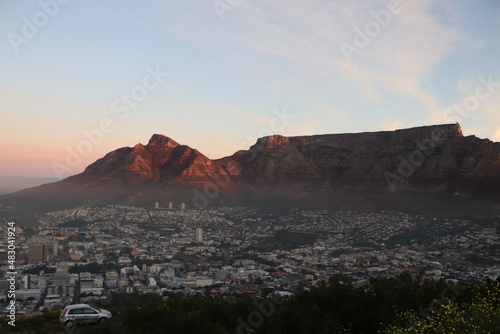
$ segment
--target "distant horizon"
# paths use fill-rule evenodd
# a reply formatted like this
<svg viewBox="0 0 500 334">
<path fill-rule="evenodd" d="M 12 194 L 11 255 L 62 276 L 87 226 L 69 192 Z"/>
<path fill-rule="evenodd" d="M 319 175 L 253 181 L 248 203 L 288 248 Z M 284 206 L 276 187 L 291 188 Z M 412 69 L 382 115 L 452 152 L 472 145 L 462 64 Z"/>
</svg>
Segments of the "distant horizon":
<svg viewBox="0 0 500 334">
<path fill-rule="evenodd" d="M 58 177 L 52 176 L 37 176 L 15 175 L 0 175 L 0 196 L 16 192 L 20 190 L 37 186 L 48 183 L 59 181 Z"/>
</svg>

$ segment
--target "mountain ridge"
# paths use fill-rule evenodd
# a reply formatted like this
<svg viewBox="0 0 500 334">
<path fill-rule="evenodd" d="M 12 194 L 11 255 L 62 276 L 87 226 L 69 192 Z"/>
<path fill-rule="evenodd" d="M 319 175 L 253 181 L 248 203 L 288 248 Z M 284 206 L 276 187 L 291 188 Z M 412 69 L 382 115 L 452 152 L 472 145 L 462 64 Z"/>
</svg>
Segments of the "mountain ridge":
<svg viewBox="0 0 500 334">
<path fill-rule="evenodd" d="M 343 208 L 357 202 L 361 207 L 386 208 L 405 198 L 424 203 L 429 196 L 440 199 L 436 202 L 450 203 L 446 210 L 452 209 L 453 203 L 474 202 L 492 205 L 495 213 L 500 202 L 498 187 L 500 183 L 500 144 L 473 136 L 464 137 L 460 125 L 456 123 L 386 131 L 285 137 L 281 135 L 273 135 L 260 138 L 249 149 L 237 151 L 232 155 L 218 159 L 210 159 L 197 150 L 160 134 L 154 134 L 146 145 L 138 144 L 132 147 L 122 147 L 107 154 L 90 165 L 81 173 L 58 182 L 24 190 L 0 197 L 0 201 L 41 203 L 62 200 L 77 203 L 95 203 L 120 202 L 150 205 L 156 200 L 182 200 L 192 207 L 227 204 L 236 205 L 256 205 L 285 202 L 289 205 L 314 205 Z"/>
</svg>

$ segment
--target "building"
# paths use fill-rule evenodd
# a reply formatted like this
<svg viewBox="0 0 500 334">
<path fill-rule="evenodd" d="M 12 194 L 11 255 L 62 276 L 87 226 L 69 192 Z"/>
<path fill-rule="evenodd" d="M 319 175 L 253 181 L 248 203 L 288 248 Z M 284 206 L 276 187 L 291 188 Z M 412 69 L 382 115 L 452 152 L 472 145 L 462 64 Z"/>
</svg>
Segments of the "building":
<svg viewBox="0 0 500 334">
<path fill-rule="evenodd" d="M 110 287 L 114 287 L 117 286 L 118 279 L 119 277 L 118 273 L 114 270 L 108 270 L 110 271 L 106 271 L 105 278 L 106 276 L 106 286 Z"/>
<path fill-rule="evenodd" d="M 47 245 L 43 244 L 43 245 L 30 246 L 28 250 L 28 264 L 36 264 L 42 262 L 46 262 L 48 257 L 48 249 Z"/>
<path fill-rule="evenodd" d="M 38 300 L 41 298 L 42 294 L 42 289 L 38 288 L 39 289 L 20 289 L 16 291 L 16 298 L 18 299 L 27 300 L 28 298 L 32 298 L 36 300 Z"/>
<path fill-rule="evenodd" d="M 94 288 L 94 281 L 93 279 L 89 279 L 87 280 L 80 280 L 80 286 L 82 290 L 85 289 L 90 289 Z"/>
<path fill-rule="evenodd" d="M 173 209 L 173 204 L 174 203 L 170 202 L 168 204 L 168 209 Z"/>
<path fill-rule="evenodd" d="M 159 202 L 155 202 L 155 208 L 156 210 L 159 209 Z"/>
<path fill-rule="evenodd" d="M 204 278 L 196 278 L 196 286 L 199 287 L 203 287 L 213 285 L 213 280 L 212 278 L 208 278 L 202 277 Z"/>
<path fill-rule="evenodd" d="M 81 294 L 91 295 L 98 296 L 102 295 L 104 290 L 103 288 L 96 288 L 93 287 L 89 288 L 82 288 L 81 290 Z"/>
<path fill-rule="evenodd" d="M 68 296 L 70 297 L 74 295 L 74 285 L 51 285 L 47 286 L 47 297 L 54 296 Z M 58 299 L 56 298 L 50 298 L 53 299 Z M 46 297 L 46 302 L 47 300 L 47 298 Z"/>
<path fill-rule="evenodd" d="M 62 235 L 66 235 L 75 234 L 79 232 L 79 228 L 69 227 L 63 227 L 58 229 L 59 231 Z"/>
<path fill-rule="evenodd" d="M 196 228 L 195 233 L 195 241 L 198 242 L 202 242 L 202 229 L 200 228 Z"/>
<path fill-rule="evenodd" d="M 181 203 L 180 206 L 180 210 L 185 210 L 186 206 L 185 203 Z"/>
<path fill-rule="evenodd" d="M 52 248 L 52 252 L 53 256 L 58 256 L 59 254 L 58 249 L 59 245 L 57 241 L 54 241 L 52 245 L 53 246 Z"/>
<path fill-rule="evenodd" d="M 103 277 L 99 276 L 94 279 L 94 288 L 103 288 L 104 284 L 104 280 Z"/>
<path fill-rule="evenodd" d="M 114 270 L 108 270 L 105 275 L 106 277 L 106 279 L 116 279 L 114 280 L 118 279 L 118 273 Z"/>
<path fill-rule="evenodd" d="M 52 285 L 65 285 L 70 284 L 70 275 L 69 273 L 64 271 L 65 270 L 56 270 L 56 272 L 53 277 L 52 281 Z"/>
<path fill-rule="evenodd" d="M 79 275 L 80 280 L 91 280 L 92 278 L 92 274 L 89 272 L 81 272 Z"/>
</svg>

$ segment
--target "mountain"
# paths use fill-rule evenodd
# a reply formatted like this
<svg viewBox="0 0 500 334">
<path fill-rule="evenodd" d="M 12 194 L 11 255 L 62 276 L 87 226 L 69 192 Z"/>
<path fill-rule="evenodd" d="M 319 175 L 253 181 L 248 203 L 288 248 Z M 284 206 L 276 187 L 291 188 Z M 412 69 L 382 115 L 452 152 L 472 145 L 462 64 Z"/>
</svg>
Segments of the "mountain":
<svg viewBox="0 0 500 334">
<path fill-rule="evenodd" d="M 134 179 L 142 181 L 150 181 L 154 183 L 187 183 L 194 184 L 207 182 L 209 175 L 216 174 L 225 174 L 226 172 L 218 162 L 211 160 L 196 150 L 185 145 L 181 145 L 166 136 L 156 134 L 152 136 L 147 145 L 138 144 L 131 148 L 128 147 L 119 149 L 108 154 L 86 168 L 84 172 L 75 178 L 85 177 L 89 174 L 92 178 L 103 179 Z"/>
<path fill-rule="evenodd" d="M 483 217 L 497 217 L 500 207 L 500 143 L 471 136 L 464 137 L 459 123 L 389 131 L 288 137 L 276 135 L 261 138 L 247 150 L 242 150 L 222 159 L 211 160 L 195 149 L 182 145 L 163 135 L 154 134 L 146 145 L 138 144 L 133 147 L 124 147 L 111 152 L 87 167 L 84 172 L 61 181 L 28 189 L 1 197 L 0 202 L 15 202 L 44 207 L 57 206 L 64 207 L 84 203 L 129 203 L 152 206 L 154 202 L 185 202 L 187 206 L 204 207 L 211 205 L 254 205 L 275 208 L 294 206 L 342 209 L 394 209 L 410 211 Z"/>
</svg>

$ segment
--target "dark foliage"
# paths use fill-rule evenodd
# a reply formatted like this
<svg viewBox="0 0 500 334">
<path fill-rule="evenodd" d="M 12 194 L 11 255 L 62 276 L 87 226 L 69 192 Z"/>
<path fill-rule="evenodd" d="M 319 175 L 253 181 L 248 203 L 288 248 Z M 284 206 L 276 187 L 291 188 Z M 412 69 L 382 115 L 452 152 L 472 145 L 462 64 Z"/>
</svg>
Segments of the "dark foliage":
<svg viewBox="0 0 500 334">
<path fill-rule="evenodd" d="M 97 334 L 130 333 L 199 333 L 203 334 L 228 333 L 260 333 L 265 334 L 296 333 L 377 333 L 397 321 L 402 312 L 409 310 L 423 315 L 438 300 L 455 300 L 460 303 L 469 301 L 482 287 L 473 287 L 457 286 L 443 281 L 429 281 L 403 274 L 395 278 L 383 278 L 373 279 L 364 286 L 359 286 L 334 278 L 309 291 L 303 291 L 290 298 L 280 297 L 270 294 L 264 297 L 246 296 L 209 298 L 199 295 L 194 297 L 184 298 L 181 293 L 170 293 L 166 302 L 158 294 L 112 294 L 109 300 L 98 302 L 98 306 L 110 310 L 113 314 L 112 320 L 105 324 L 83 326 L 80 330 L 82 334 L 87 333 Z M 29 320 L 19 320 L 21 328 L 27 329 L 32 324 L 37 327 L 36 333 L 49 333 L 58 326 L 52 313 Z M 45 326 L 37 324 L 46 317 Z"/>
</svg>

